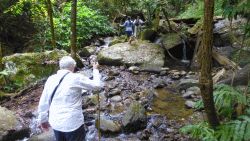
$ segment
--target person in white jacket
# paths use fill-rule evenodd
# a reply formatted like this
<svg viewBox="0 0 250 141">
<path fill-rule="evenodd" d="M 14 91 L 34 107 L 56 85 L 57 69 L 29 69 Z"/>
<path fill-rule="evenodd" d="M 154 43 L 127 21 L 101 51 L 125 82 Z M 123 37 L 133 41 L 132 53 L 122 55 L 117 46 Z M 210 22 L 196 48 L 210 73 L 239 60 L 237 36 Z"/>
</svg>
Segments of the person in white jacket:
<svg viewBox="0 0 250 141">
<path fill-rule="evenodd" d="M 57 71 L 57 73 L 49 77 L 45 84 L 39 103 L 38 110 L 38 122 L 41 128 L 46 131 L 51 126 L 54 131 L 55 135 L 57 141 L 83 141 L 86 135 L 83 124 L 84 123 L 84 119 L 82 107 L 82 90 L 93 90 L 102 87 L 101 78 L 98 69 L 98 63 L 93 63 L 93 80 L 90 79 L 81 74 L 77 73 L 73 73 L 75 68 L 76 64 L 75 60 L 70 56 L 66 56 L 61 58 L 59 62 L 60 70 Z M 55 91 L 53 97 L 52 95 L 53 91 Z"/>
<path fill-rule="evenodd" d="M 139 16 L 136 16 L 138 17 L 134 20 L 133 25 L 134 23 L 134 36 L 137 37 L 138 37 L 141 31 L 141 27 L 143 23 L 144 25 L 144 21 L 141 20 Z"/>
</svg>

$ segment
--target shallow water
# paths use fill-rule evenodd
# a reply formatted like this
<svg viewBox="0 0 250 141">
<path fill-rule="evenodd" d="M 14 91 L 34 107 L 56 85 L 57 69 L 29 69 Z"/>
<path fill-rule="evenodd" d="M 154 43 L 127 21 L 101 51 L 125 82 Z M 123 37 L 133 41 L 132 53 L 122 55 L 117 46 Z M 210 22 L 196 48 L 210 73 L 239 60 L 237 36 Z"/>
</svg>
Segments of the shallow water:
<svg viewBox="0 0 250 141">
<path fill-rule="evenodd" d="M 185 100 L 179 95 L 166 89 L 162 88 L 163 89 L 157 89 L 155 94 L 156 96 L 153 101 L 152 108 L 152 112 L 148 114 L 158 114 L 165 115 L 168 119 L 181 120 L 184 118 L 184 119 L 191 115 L 193 112 L 193 111 L 186 108 L 185 107 Z"/>
</svg>

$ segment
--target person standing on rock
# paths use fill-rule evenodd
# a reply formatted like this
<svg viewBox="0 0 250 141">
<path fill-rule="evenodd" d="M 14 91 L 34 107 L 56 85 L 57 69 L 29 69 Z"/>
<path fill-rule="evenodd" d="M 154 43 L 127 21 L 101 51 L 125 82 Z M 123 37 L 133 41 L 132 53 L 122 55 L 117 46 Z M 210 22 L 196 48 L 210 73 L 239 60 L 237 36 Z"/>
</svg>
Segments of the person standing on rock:
<svg viewBox="0 0 250 141">
<path fill-rule="evenodd" d="M 59 62 L 60 70 L 57 71 L 57 73 L 49 77 L 45 84 L 39 103 L 38 110 L 38 123 L 43 131 L 48 131 L 50 126 L 51 126 L 54 131 L 55 135 L 57 141 L 81 141 L 85 140 L 85 135 L 86 135 L 84 127 L 84 119 L 82 107 L 82 90 L 91 90 L 98 89 L 102 87 L 101 76 L 98 70 L 98 62 L 93 63 L 93 80 L 78 73 L 73 73 L 76 66 L 76 62 L 72 57 L 68 56 L 63 56 Z"/>
<path fill-rule="evenodd" d="M 125 27 L 125 32 L 128 38 L 133 35 L 133 22 L 131 21 L 131 17 L 128 16 L 126 21 L 124 22 L 125 23 L 119 26 Z"/>
<path fill-rule="evenodd" d="M 140 18 L 140 16 L 136 16 L 138 17 L 134 20 L 133 25 L 134 23 L 134 36 L 137 37 L 138 37 L 138 36 L 140 33 L 142 24 L 144 24 L 144 20 L 143 22 Z"/>
</svg>

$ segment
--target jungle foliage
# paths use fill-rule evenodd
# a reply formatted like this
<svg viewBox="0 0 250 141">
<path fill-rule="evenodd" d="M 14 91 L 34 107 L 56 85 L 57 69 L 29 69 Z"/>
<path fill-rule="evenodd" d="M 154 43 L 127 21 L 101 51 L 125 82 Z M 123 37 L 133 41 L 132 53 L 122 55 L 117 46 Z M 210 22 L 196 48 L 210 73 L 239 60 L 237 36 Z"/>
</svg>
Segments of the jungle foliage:
<svg viewBox="0 0 250 141">
<path fill-rule="evenodd" d="M 188 134 L 192 137 L 196 139 L 200 139 L 204 141 L 229 141 L 227 140 L 235 141 L 239 141 L 243 140 L 246 141 L 250 139 L 250 117 L 249 119 L 250 113 L 250 103 L 249 86 L 248 91 L 237 88 L 232 87 L 228 85 L 220 84 L 222 85 L 216 85 L 213 93 L 214 97 L 215 106 L 218 114 L 222 123 L 222 124 L 215 129 L 210 128 L 208 124 L 205 122 L 198 123 L 194 125 L 188 125 L 181 128 L 181 132 Z M 201 100 L 196 103 L 196 108 L 199 110 L 203 108 L 203 104 Z"/>
</svg>

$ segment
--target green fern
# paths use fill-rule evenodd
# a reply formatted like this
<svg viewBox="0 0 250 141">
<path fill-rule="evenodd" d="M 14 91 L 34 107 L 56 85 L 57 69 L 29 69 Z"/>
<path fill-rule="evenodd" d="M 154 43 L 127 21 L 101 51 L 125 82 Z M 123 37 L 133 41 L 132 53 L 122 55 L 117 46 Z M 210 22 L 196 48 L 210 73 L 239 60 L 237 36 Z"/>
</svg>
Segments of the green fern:
<svg viewBox="0 0 250 141">
<path fill-rule="evenodd" d="M 244 96 L 242 92 L 228 85 L 222 84 L 215 86 L 214 96 L 214 100 L 217 111 L 219 115 L 224 116 L 230 118 L 231 118 L 232 115 L 234 111 L 234 108 L 235 104 L 239 104 L 246 105 L 247 101 L 245 96 Z"/>
<path fill-rule="evenodd" d="M 226 117 L 230 119 L 234 111 L 234 106 L 237 104 L 247 105 L 247 100 L 246 98 L 241 91 L 234 88 L 228 85 L 222 84 L 219 85 L 217 85 L 214 87 L 215 89 L 213 94 L 214 98 L 215 106 L 219 115 L 222 116 Z M 195 108 L 199 110 L 200 109 L 204 108 L 204 106 L 202 100 L 198 101 L 197 101 L 195 105 Z"/>
<path fill-rule="evenodd" d="M 250 139 L 250 118 L 247 116 L 240 116 L 239 119 L 231 121 L 221 125 L 216 131 L 215 134 L 216 138 L 220 141 L 249 141 Z"/>
<path fill-rule="evenodd" d="M 188 125 L 181 128 L 180 131 L 185 134 L 189 134 L 192 138 L 197 139 L 201 139 L 203 141 L 216 141 L 214 130 L 210 128 L 209 127 L 207 122 L 202 122 L 196 125 Z"/>
<path fill-rule="evenodd" d="M 233 120 L 220 125 L 216 130 L 211 129 L 208 124 L 209 123 L 203 122 L 196 125 L 188 125 L 181 128 L 180 130 L 182 133 L 190 135 L 193 139 L 198 139 L 204 141 L 249 141 L 250 139 L 250 117 L 243 115 L 245 116 L 240 116 L 237 120 Z"/>
</svg>

